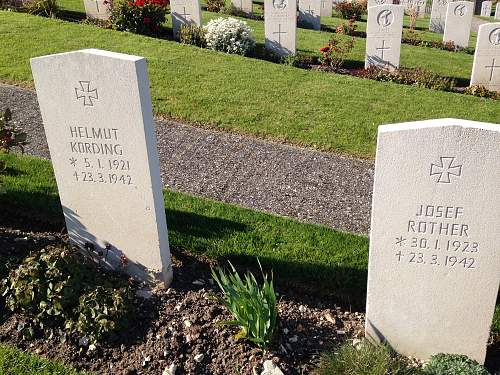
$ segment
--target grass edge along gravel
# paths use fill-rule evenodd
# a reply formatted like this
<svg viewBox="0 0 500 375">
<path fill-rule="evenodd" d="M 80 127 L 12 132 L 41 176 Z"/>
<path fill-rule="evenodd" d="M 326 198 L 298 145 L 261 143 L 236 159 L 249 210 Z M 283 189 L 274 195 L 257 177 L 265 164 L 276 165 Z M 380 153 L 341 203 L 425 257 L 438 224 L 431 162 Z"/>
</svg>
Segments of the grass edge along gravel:
<svg viewBox="0 0 500 375">
<path fill-rule="evenodd" d="M 218 129 L 331 151 L 364 157 L 373 157 L 375 152 L 376 133 L 378 125 L 410 121 L 452 117 L 494 123 L 500 116 L 500 106 L 496 101 L 460 94 L 444 92 L 317 71 L 309 71 L 259 60 L 233 55 L 229 55 L 165 40 L 97 28 L 93 26 L 11 12 L 0 11 L 0 80 L 32 83 L 29 61 L 30 57 L 86 48 L 98 48 L 147 57 L 153 106 L 157 114 L 196 124 L 207 124 Z"/>
<path fill-rule="evenodd" d="M 228 259 L 240 269 L 255 267 L 257 255 L 265 270 L 273 270 L 276 282 L 296 284 L 320 294 L 331 294 L 362 306 L 365 295 L 368 259 L 368 241 L 366 237 L 336 231 L 325 226 L 303 223 L 296 220 L 256 211 L 204 198 L 195 197 L 184 193 L 164 190 L 170 244 L 174 250 L 187 251 L 219 260 Z M 14 154 L 0 154 L 0 159 L 7 162 L 7 173 L 4 179 L 6 194 L 0 195 L 0 207 L 11 207 L 3 212 L 9 214 L 46 222 L 53 221 L 58 229 L 64 224 L 51 163 L 47 160 Z M 497 306 L 492 326 L 493 335 L 500 335 L 500 300 Z"/>
</svg>

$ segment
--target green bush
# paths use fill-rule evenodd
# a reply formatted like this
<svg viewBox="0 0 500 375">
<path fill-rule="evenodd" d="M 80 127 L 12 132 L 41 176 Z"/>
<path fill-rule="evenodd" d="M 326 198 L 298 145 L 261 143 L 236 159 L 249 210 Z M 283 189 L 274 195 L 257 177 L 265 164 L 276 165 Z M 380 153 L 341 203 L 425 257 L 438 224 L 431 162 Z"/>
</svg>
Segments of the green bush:
<svg viewBox="0 0 500 375">
<path fill-rule="evenodd" d="M 181 43 L 186 44 L 194 45 L 202 48 L 206 47 L 205 33 L 204 28 L 196 25 L 189 25 L 183 24 L 179 31 L 179 39 Z"/>
<path fill-rule="evenodd" d="M 56 0 L 29 0 L 24 3 L 23 8 L 25 11 L 31 14 L 48 17 L 55 17 L 59 11 L 59 9 Z"/>
<path fill-rule="evenodd" d="M 496 99 L 496 100 L 500 99 L 500 93 L 493 91 L 488 90 L 483 86 L 477 85 L 473 85 L 475 86 L 470 86 L 465 89 L 465 93 L 469 95 L 486 98 Z"/>
<path fill-rule="evenodd" d="M 35 326 L 41 329 L 57 327 L 64 327 L 71 332 L 76 332 L 87 337 L 92 341 L 98 341 L 121 325 L 126 319 L 132 305 L 133 288 L 129 280 L 111 272 L 105 272 L 97 267 L 93 261 L 73 250 L 51 247 L 40 251 L 29 256 L 16 268 L 11 270 L 7 278 L 2 281 L 1 291 L 6 307 L 12 311 L 21 313 L 31 320 Z M 33 334 L 33 327 L 29 326 L 26 333 Z"/>
<path fill-rule="evenodd" d="M 489 375 L 489 372 L 477 362 L 464 355 L 448 354 L 444 354 L 440 353 L 431 357 L 430 361 L 424 368 L 423 374 L 428 375 Z"/>
<path fill-rule="evenodd" d="M 212 12 L 218 13 L 222 11 L 224 8 L 225 4 L 225 0 L 208 0 L 206 1 L 207 7 L 207 11 Z"/>
<path fill-rule="evenodd" d="M 136 0 L 132 1 L 120 0 L 113 8 L 111 19 L 112 24 L 114 29 L 122 31 L 126 31 L 140 34 L 155 35 L 160 32 L 162 23 L 164 24 L 167 11 L 168 0 Z"/>
<path fill-rule="evenodd" d="M 340 69 L 344 64 L 348 56 L 351 52 L 354 46 L 354 38 L 348 39 L 343 39 L 339 38 L 333 34 L 330 39 L 327 45 L 326 45 L 320 49 L 321 55 L 319 59 L 320 63 L 324 66 L 330 67 L 334 70 Z"/>
<path fill-rule="evenodd" d="M 404 360 L 403 357 L 399 356 L 387 346 L 373 344 L 366 340 L 362 340 L 359 344 L 355 346 L 350 342 L 346 342 L 333 352 L 323 353 L 320 360 L 314 375 L 412 375 L 416 375 L 420 373 L 420 369 L 409 366 Z"/>
<path fill-rule="evenodd" d="M 235 336 L 238 338 L 246 338 L 256 344 L 260 347 L 265 348 L 271 343 L 275 330 L 277 318 L 277 308 L 276 297 L 273 284 L 273 280 L 268 280 L 267 276 L 262 273 L 263 277 L 263 283 L 260 288 L 253 274 L 247 271 L 243 281 L 231 263 L 231 272 L 227 273 L 220 267 L 216 271 L 212 268 L 212 276 L 215 281 L 223 293 L 223 296 L 218 298 L 219 302 L 222 304 L 232 313 L 234 320 L 225 322 L 222 324 L 232 325 L 240 327 L 240 332 Z"/>
</svg>

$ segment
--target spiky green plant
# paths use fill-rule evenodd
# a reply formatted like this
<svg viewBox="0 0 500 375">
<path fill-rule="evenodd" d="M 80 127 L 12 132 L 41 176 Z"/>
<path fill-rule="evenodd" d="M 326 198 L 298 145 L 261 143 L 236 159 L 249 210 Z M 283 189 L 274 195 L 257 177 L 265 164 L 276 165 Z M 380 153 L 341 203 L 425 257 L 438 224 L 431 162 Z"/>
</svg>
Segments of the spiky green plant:
<svg viewBox="0 0 500 375">
<path fill-rule="evenodd" d="M 216 298 L 233 314 L 234 320 L 221 322 L 221 324 L 236 326 L 240 327 L 240 331 L 236 334 L 237 339 L 246 338 L 262 348 L 268 347 L 272 340 L 276 326 L 277 316 L 277 304 L 272 275 L 269 279 L 267 275 L 263 273 L 260 261 L 259 264 L 263 278 L 263 283 L 261 287 L 252 273 L 247 271 L 242 279 L 232 264 L 229 262 L 231 270 L 227 272 L 219 266 L 216 270 L 212 269 L 212 276 L 222 292 L 224 296 Z"/>
</svg>

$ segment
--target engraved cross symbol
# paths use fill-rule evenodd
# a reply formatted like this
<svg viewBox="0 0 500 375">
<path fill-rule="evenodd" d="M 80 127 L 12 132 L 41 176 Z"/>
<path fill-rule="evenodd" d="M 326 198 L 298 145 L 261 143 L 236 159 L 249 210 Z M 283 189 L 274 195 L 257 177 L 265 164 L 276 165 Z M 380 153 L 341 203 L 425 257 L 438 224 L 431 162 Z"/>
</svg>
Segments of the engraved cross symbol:
<svg viewBox="0 0 500 375">
<path fill-rule="evenodd" d="M 325 6 L 326 0 L 321 0 L 321 8 L 325 8 Z"/>
<path fill-rule="evenodd" d="M 382 43 L 382 47 L 378 47 L 375 49 L 381 52 L 381 60 L 384 60 L 384 54 L 385 50 L 390 50 L 390 47 L 386 46 L 385 45 L 385 40 L 383 40 Z"/>
<path fill-rule="evenodd" d="M 97 11 L 99 14 L 100 12 L 99 8 L 99 4 L 98 0 L 95 0 Z"/>
<path fill-rule="evenodd" d="M 493 77 L 494 71 L 496 68 L 500 68 L 500 65 L 495 65 L 495 58 L 493 58 L 492 61 L 491 65 L 488 65 L 484 67 L 486 68 L 490 68 L 490 76 L 489 81 L 491 81 Z"/>
<path fill-rule="evenodd" d="M 277 32 L 273 32 L 273 34 L 278 34 L 278 43 L 281 44 L 281 34 L 287 34 L 287 32 L 281 31 L 281 24 L 278 25 L 279 29 Z"/>
<path fill-rule="evenodd" d="M 462 172 L 462 165 L 453 165 L 456 157 L 440 157 L 440 165 L 431 163 L 430 176 L 434 175 L 438 175 L 437 183 L 447 183 L 447 184 L 451 183 L 451 176 L 460 177 Z"/>
<path fill-rule="evenodd" d="M 90 89 L 90 81 L 79 81 L 80 87 L 81 88 L 75 88 L 76 98 L 77 100 L 83 98 L 83 105 L 86 106 L 93 106 L 94 104 L 92 100 L 93 99 L 98 100 L 98 96 L 97 89 Z"/>
<path fill-rule="evenodd" d="M 311 9 L 311 5 L 309 5 L 308 10 L 306 12 L 313 16 L 314 15 L 314 11 L 315 10 Z"/>
<path fill-rule="evenodd" d="M 190 17 L 186 17 L 192 15 L 187 13 L 186 12 L 186 7 L 183 7 L 183 13 L 179 14 L 186 20 L 190 19 Z"/>
</svg>

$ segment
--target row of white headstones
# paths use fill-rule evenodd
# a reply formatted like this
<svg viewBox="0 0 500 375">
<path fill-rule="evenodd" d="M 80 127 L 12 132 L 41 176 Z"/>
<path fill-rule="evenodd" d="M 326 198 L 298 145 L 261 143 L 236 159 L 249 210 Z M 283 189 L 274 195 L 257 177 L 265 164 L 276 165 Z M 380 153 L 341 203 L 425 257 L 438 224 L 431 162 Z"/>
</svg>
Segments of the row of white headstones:
<svg viewBox="0 0 500 375">
<path fill-rule="evenodd" d="M 368 14 L 365 67 L 374 66 L 390 70 L 399 69 L 400 61 L 401 40 L 403 29 L 404 6 L 400 5 L 385 4 L 368 8 Z M 490 90 L 500 92 L 500 23 L 488 23 L 480 26 L 478 32 L 470 85 L 480 85 Z M 444 31 L 443 42 L 453 42 L 456 47 L 468 47 L 474 4 L 469 1 L 455 1 L 447 4 Z M 437 25 L 431 18 L 431 24 Z"/>
<path fill-rule="evenodd" d="M 366 335 L 376 341 L 385 341 L 401 353 L 423 359 L 440 352 L 465 354 L 483 363 L 500 279 L 500 209 L 500 125 L 453 119 L 439 119 L 380 126 L 378 133 L 370 240 Z M 144 58 L 98 50 L 83 50 L 73 52 L 33 58 L 31 64 L 36 90 L 67 228 L 72 245 L 82 249 L 108 250 L 105 263 L 118 269 L 122 255 L 129 260 L 124 270 L 137 279 L 152 282 L 158 279 L 169 285 L 173 277 L 146 62 Z"/>
</svg>

